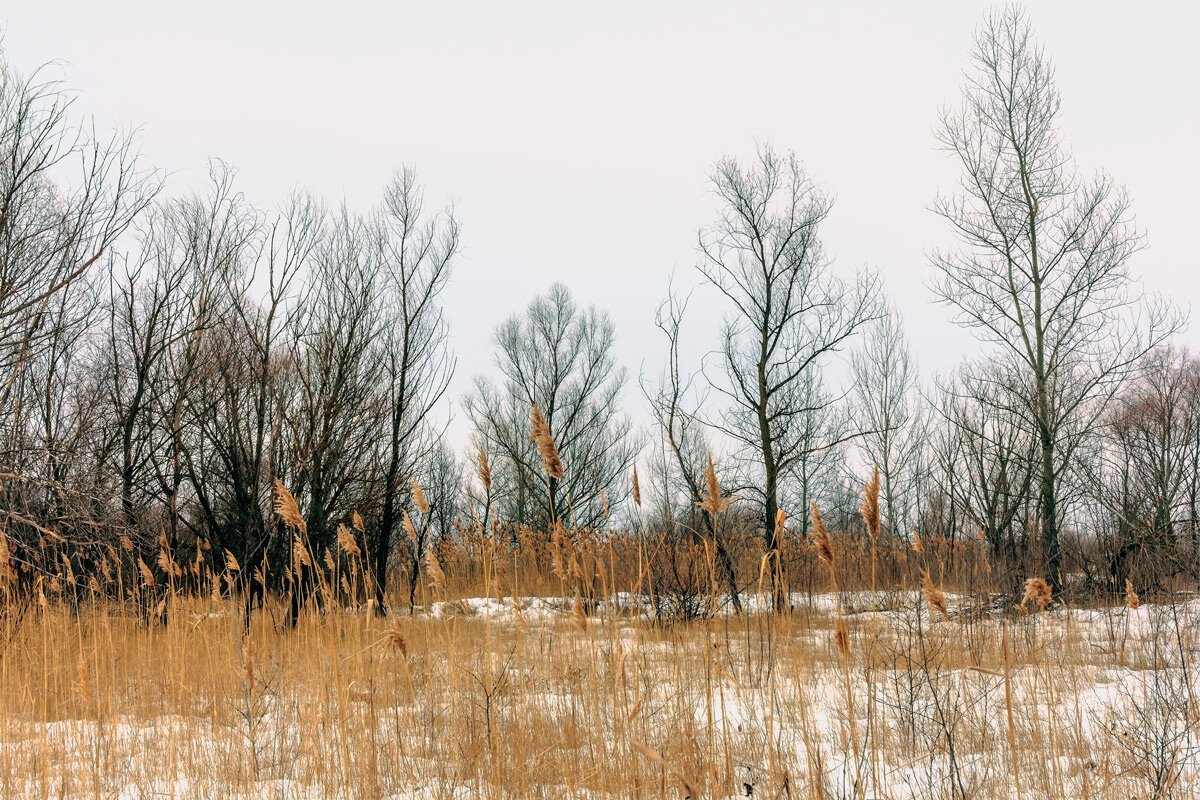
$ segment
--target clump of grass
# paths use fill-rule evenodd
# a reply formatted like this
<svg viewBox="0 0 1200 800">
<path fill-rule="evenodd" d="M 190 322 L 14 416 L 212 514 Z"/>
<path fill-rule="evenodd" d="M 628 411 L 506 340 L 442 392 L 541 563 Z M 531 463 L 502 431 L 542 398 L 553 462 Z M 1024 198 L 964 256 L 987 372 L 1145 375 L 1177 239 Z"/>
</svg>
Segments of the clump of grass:
<svg viewBox="0 0 1200 800">
<path fill-rule="evenodd" d="M 1050 605 L 1053 600 L 1053 594 L 1049 585 L 1043 578 L 1033 577 L 1026 580 L 1020 607 L 1027 610 L 1028 603 L 1033 600 L 1039 608 L 1043 609 Z"/>
</svg>

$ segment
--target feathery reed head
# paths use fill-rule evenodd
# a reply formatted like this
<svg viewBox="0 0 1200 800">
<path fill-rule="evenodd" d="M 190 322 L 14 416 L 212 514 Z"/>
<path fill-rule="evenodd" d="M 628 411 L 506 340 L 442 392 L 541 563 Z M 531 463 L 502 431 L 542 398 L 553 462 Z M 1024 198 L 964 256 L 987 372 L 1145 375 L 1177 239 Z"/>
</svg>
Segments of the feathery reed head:
<svg viewBox="0 0 1200 800">
<path fill-rule="evenodd" d="M 408 648 L 406 640 L 399 628 L 399 624 L 394 624 L 388 631 L 386 635 L 386 640 L 390 646 L 402 656 L 406 658 L 408 654 Z"/>
<path fill-rule="evenodd" d="M 721 497 L 721 491 L 711 454 L 709 452 L 705 474 L 705 478 L 707 489 L 707 495 L 697 505 L 706 510 L 714 516 L 721 513 L 729 507 L 737 498 L 732 496 L 724 498 Z"/>
<path fill-rule="evenodd" d="M 572 620 L 575 626 L 581 631 L 587 631 L 587 616 L 585 612 L 582 596 L 579 590 L 576 589 L 573 603 Z"/>
<path fill-rule="evenodd" d="M 1133 584 L 1127 577 L 1126 581 L 1125 604 L 1128 609 L 1135 610 L 1139 607 L 1140 603 L 1138 594 L 1134 590 Z"/>
<path fill-rule="evenodd" d="M 446 578 L 438 559 L 436 551 L 436 546 L 431 546 L 426 553 L 426 570 L 430 579 L 431 585 L 435 592 L 440 594 L 444 594 L 446 589 Z"/>
<path fill-rule="evenodd" d="M 551 544 L 552 572 L 560 581 L 564 581 L 568 578 L 564 563 L 563 556 L 566 545 L 565 529 L 560 521 L 554 521 L 550 533 Z"/>
<path fill-rule="evenodd" d="M 565 473 L 558 451 L 550 431 L 548 423 L 535 401 L 531 415 L 531 439 L 537 446 L 542 458 L 545 471 L 551 479 L 562 480 Z"/>
<path fill-rule="evenodd" d="M 149 587 L 155 585 L 155 579 L 152 572 L 143 559 L 139 557 L 137 562 L 143 585 Z"/>
<path fill-rule="evenodd" d="M 836 623 L 834 635 L 834 642 L 839 652 L 843 658 L 848 658 L 850 653 L 850 643 L 848 630 L 843 618 L 839 616 Z"/>
<path fill-rule="evenodd" d="M 548 425 L 538 403 L 534 401 L 531 412 L 531 423 L 530 438 L 536 445 L 544 432 L 548 432 Z"/>
<path fill-rule="evenodd" d="M 417 538 L 414 527 L 409 516 L 406 511 L 402 511 L 402 527 L 408 535 L 415 549 L 418 545 Z"/>
<path fill-rule="evenodd" d="M 412 485 L 412 496 L 414 503 L 419 511 L 423 514 L 429 514 L 429 505 L 421 487 L 417 480 L 413 478 Z"/>
<path fill-rule="evenodd" d="M 948 610 L 944 593 L 934 585 L 929 574 L 928 570 L 922 570 L 922 590 L 927 603 L 931 608 L 940 612 L 943 617 L 948 617 Z"/>
<path fill-rule="evenodd" d="M 707 462 L 705 474 L 705 479 L 707 484 L 708 494 L 710 498 L 720 498 L 720 488 L 712 457 L 711 452 L 707 454 Z"/>
<path fill-rule="evenodd" d="M 6 535 L 0 530 L 0 586 L 7 595 L 10 584 L 16 583 L 18 576 L 16 571 L 12 565 L 11 554 Z"/>
<path fill-rule="evenodd" d="M 1024 594 L 1020 605 L 1021 608 L 1026 608 L 1029 601 L 1033 599 L 1042 610 L 1052 602 L 1052 590 L 1048 584 L 1043 578 L 1028 578 L 1025 584 Z"/>
<path fill-rule="evenodd" d="M 348 555 L 353 557 L 357 557 L 361 556 L 361 551 L 356 542 L 354 537 L 349 530 L 344 524 L 339 524 L 337 531 L 337 539 L 339 548 Z"/>
<path fill-rule="evenodd" d="M 277 515 L 281 517 L 286 525 L 301 533 L 307 534 L 305 521 L 299 510 L 298 504 L 294 496 L 289 492 L 280 479 L 276 478 L 274 482 L 274 509 Z"/>
<path fill-rule="evenodd" d="M 293 549 L 294 567 L 299 571 L 298 566 L 308 567 L 312 567 L 312 560 L 311 555 L 302 538 L 298 530 L 293 537 Z"/>
<path fill-rule="evenodd" d="M 827 530 L 815 501 L 810 501 L 811 509 L 811 520 L 813 528 L 813 539 L 819 558 L 832 568 L 834 558 L 832 539 Z"/>
<path fill-rule="evenodd" d="M 352 515 L 352 525 L 359 533 L 365 533 L 365 525 L 359 512 L 355 510 Z"/>
<path fill-rule="evenodd" d="M 485 491 L 490 491 L 492 486 L 492 475 L 487 455 L 482 445 L 478 451 L 478 468 L 477 472 L 484 487 Z"/>
<path fill-rule="evenodd" d="M 875 464 L 871 478 L 864 486 L 863 502 L 860 509 L 869 534 L 872 540 L 876 540 L 880 533 L 880 516 L 879 501 L 880 479 L 878 464 Z"/>
<path fill-rule="evenodd" d="M 636 463 L 634 464 L 632 474 L 632 496 L 636 505 L 640 507 L 642 502 L 639 479 Z"/>
</svg>

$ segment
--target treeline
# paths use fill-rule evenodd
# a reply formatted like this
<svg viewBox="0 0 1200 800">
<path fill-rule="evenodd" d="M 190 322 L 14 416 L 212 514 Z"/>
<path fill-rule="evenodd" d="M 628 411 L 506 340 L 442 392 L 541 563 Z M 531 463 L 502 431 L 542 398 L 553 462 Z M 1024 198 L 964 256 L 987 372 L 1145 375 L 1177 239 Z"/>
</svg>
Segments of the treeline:
<svg viewBox="0 0 1200 800">
<path fill-rule="evenodd" d="M 144 167 L 130 135 L 102 138 L 72 116 L 70 97 L 55 83 L 0 67 L 0 566 L 5 594 L 105 591 L 101 577 L 121 563 L 155 577 L 201 561 L 259 591 L 292 588 L 294 534 L 272 507 L 283 489 L 297 502 L 309 558 L 318 565 L 354 549 L 368 566 L 370 593 L 383 609 L 389 588 L 414 589 L 442 543 L 482 530 L 517 547 L 533 531 L 623 530 L 670 547 L 707 547 L 732 596 L 759 576 L 747 573 L 746 541 L 776 560 L 775 578 L 787 575 L 787 539 L 806 536 L 814 504 L 834 531 L 865 533 L 859 509 L 863 476 L 879 465 L 882 535 L 891 541 L 983 544 L 1001 584 L 1014 589 L 1029 575 L 1043 575 L 1056 586 L 1167 588 L 1178 576 L 1200 576 L 1200 360 L 1174 342 L 1184 318 L 1166 302 L 1140 294 L 1127 264 L 1143 244 L 1123 190 L 1105 175 L 1082 177 L 1060 136 L 1053 69 L 1019 10 L 986 18 L 977 34 L 964 95 L 939 120 L 938 139 L 961 168 L 961 185 L 934 204 L 960 246 L 933 254 L 933 292 L 987 351 L 924 383 L 878 273 L 836 270 L 818 235 L 832 200 L 791 155 L 762 144 L 751 161 L 723 157 L 710 174 L 720 212 L 700 230 L 696 282 L 717 290 L 726 309 L 712 351 L 700 364 L 683 363 L 679 345 L 713 326 L 689 319 L 687 292 L 670 291 L 656 316 L 666 356 L 661 373 L 638 381 L 652 424 L 637 429 L 623 405 L 637 402 L 614 352 L 615 328 L 607 312 L 582 306 L 559 284 L 498 327 L 493 342 L 497 376 L 480 376 L 463 399 L 446 396 L 455 367 L 442 303 L 461 244 L 454 208 L 430 206 L 412 169 L 398 170 L 374 209 L 363 215 L 300 193 L 277 211 L 259 208 L 237 191 L 232 170 L 214 162 L 208 188 L 182 197 L 165 197 L 161 173 Z M 457 399 L 474 432 L 464 454 L 445 441 L 443 408 Z M 530 428 L 535 406 L 562 462 L 561 474 L 548 474 Z M 737 502 L 721 515 L 703 511 L 717 476 Z"/>
</svg>

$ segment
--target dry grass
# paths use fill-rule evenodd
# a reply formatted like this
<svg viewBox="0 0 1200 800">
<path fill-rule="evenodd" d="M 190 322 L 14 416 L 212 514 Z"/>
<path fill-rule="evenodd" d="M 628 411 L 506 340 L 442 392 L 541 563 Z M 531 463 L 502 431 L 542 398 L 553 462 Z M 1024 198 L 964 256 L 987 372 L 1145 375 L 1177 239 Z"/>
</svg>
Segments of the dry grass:
<svg viewBox="0 0 1200 800">
<path fill-rule="evenodd" d="M 141 602 L 90 595 L 78 605 L 53 597 L 5 617 L 0 665 L 0 794 L 6 797 L 726 797 L 1013 797 L 1018 788 L 1023 798 L 1154 796 L 1153 756 L 1123 726 L 1161 727 L 1163 736 L 1195 719 L 1194 688 L 1185 682 L 1146 690 L 1146 675 L 1178 675 L 1197 648 L 1196 606 L 1004 613 L 934 587 L 926 571 L 921 584 L 831 594 L 834 571 L 842 582 L 870 556 L 817 527 L 823 536 L 808 557 L 827 572 L 819 590 L 792 594 L 786 611 L 770 613 L 769 587 L 760 585 L 742 617 L 720 612 L 693 622 L 655 623 L 613 543 L 564 529 L 555 545 L 507 552 L 476 533 L 457 551 L 430 558 L 424 608 L 412 615 L 375 616 L 331 588 L 348 583 L 329 574 L 323 611 L 314 605 L 290 631 L 285 607 L 274 600 L 245 623 L 238 597 L 141 582 L 134 597 L 157 590 L 166 622 L 148 621 Z M 551 546 L 564 564 L 562 577 L 533 586 L 548 599 L 534 600 L 521 581 L 544 570 Z M 1177 797 L 1188 797 L 1186 761 L 1165 767 Z M 237 586 L 236 573 L 204 575 L 202 582 Z M 1033 606 L 1041 608 L 1040 586 L 1030 583 Z"/>
</svg>

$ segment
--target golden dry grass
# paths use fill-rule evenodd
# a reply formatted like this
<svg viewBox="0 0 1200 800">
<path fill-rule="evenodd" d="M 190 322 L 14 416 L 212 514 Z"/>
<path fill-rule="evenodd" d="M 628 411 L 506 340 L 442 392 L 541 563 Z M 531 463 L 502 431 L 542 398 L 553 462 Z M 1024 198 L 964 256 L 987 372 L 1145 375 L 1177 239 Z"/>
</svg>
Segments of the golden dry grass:
<svg viewBox="0 0 1200 800">
<path fill-rule="evenodd" d="M 0 792 L 6 797 L 723 797 L 727 796 L 806 797 L 1013 797 L 1019 770 L 1021 797 L 1129 798 L 1151 785 L 1148 767 L 1104 727 L 1124 725 L 1116 689 L 1164 667 L 1158 646 L 1173 635 L 1193 654 L 1197 635 L 1195 610 L 1171 617 L 1166 607 L 998 614 L 927 584 L 910 590 L 793 593 L 791 609 L 771 614 L 768 586 L 753 587 L 747 613 L 660 625 L 648 618 L 616 563 L 563 530 L 563 576 L 534 587 L 549 600 L 510 600 L 539 563 L 478 563 L 468 550 L 452 554 L 420 613 L 379 617 L 333 593 L 288 630 L 285 607 L 274 600 L 244 623 L 238 598 L 166 589 L 165 624 L 147 620 L 141 605 L 94 596 L 75 606 L 56 597 L 5 618 L 0 659 Z M 827 534 L 813 562 L 831 570 L 851 546 Z"/>
</svg>

